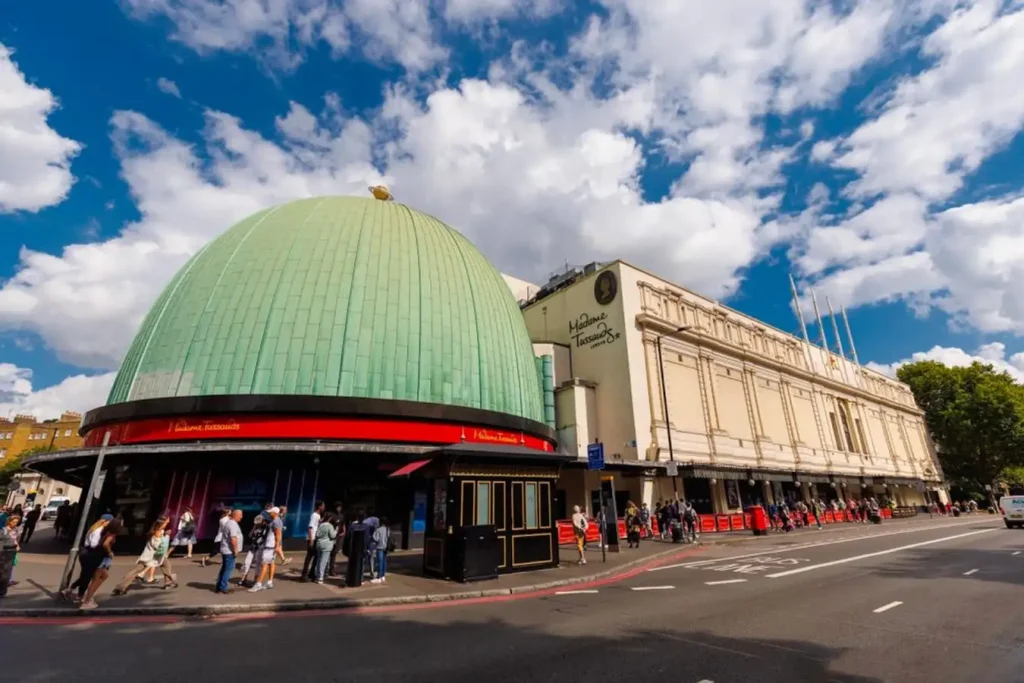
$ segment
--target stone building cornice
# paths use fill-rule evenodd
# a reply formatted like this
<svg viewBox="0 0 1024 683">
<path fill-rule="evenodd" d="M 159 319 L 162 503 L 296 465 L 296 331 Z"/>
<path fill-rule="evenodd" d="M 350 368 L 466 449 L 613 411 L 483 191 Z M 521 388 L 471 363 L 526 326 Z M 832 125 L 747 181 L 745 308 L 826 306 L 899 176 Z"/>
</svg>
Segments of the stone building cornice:
<svg viewBox="0 0 1024 683">
<path fill-rule="evenodd" d="M 923 417 L 924 413 L 920 408 L 909 406 L 849 384 L 835 380 L 760 353 L 752 352 L 747 346 L 729 343 L 696 327 L 677 333 L 676 338 L 694 343 L 701 347 L 711 348 L 744 361 L 770 368 L 779 372 L 834 391 L 885 406 L 904 414 Z M 648 329 L 658 334 L 670 333 L 678 327 L 677 323 L 669 322 L 651 314 L 641 312 L 636 317 L 636 322 L 641 330 Z M 798 344 L 804 342 L 794 339 Z"/>
</svg>

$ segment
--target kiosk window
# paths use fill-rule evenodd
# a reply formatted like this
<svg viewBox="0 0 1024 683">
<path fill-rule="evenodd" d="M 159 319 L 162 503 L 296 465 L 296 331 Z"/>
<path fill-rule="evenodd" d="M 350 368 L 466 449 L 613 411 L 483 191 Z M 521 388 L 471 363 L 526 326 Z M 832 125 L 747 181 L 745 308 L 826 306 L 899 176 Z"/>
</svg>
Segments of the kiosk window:
<svg viewBox="0 0 1024 683">
<path fill-rule="evenodd" d="M 528 482 L 526 486 L 525 513 L 526 529 L 534 529 L 538 528 L 538 494 L 536 482 Z"/>
<path fill-rule="evenodd" d="M 490 524 L 490 505 L 491 501 L 490 494 L 490 483 L 482 482 L 477 484 L 476 507 L 476 525 L 485 525 Z"/>
</svg>

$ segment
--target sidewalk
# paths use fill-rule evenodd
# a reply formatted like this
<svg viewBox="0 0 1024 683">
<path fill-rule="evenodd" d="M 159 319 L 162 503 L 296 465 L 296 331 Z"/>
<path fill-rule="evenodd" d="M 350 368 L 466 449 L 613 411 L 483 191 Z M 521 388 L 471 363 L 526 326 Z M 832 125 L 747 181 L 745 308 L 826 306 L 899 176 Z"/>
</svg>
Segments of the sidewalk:
<svg viewBox="0 0 1024 683">
<path fill-rule="evenodd" d="M 605 580 L 711 547 L 780 537 L 755 537 L 748 532 L 706 534 L 698 546 L 645 540 L 639 549 L 624 548 L 619 553 L 607 553 L 607 562 L 602 562 L 600 547 L 588 548 L 587 565 L 576 565 L 574 548 L 562 546 L 560 568 L 507 575 L 481 583 L 462 584 L 423 576 L 421 551 L 398 552 L 390 558 L 387 584 L 377 586 L 366 581 L 360 588 L 343 588 L 342 578 L 330 579 L 323 585 L 299 582 L 303 552 L 289 551 L 290 564 L 278 567 L 274 590 L 254 593 L 236 587 L 227 597 L 213 593 L 220 560 L 204 568 L 198 562 L 198 553 L 191 562 L 179 556 L 172 560 L 180 588 L 171 590 L 136 583 L 126 596 L 114 597 L 110 593 L 122 576 L 134 565 L 135 555 L 117 556 L 111 575 L 96 597 L 101 606 L 87 614 L 99 616 L 146 615 L 208 616 L 239 613 L 374 607 L 512 595 L 553 589 L 563 586 Z M 55 594 L 67 555 L 54 553 L 50 540 L 33 541 L 27 551 L 37 548 L 45 552 L 22 552 L 14 575 L 18 583 L 10 588 L 7 597 L 0 601 L 0 617 L 50 617 L 82 614 L 75 606 L 58 599 Z M 823 533 L 838 534 L 869 528 L 857 523 L 829 525 Z M 904 520 L 892 520 L 880 527 L 937 522 L 925 516 Z M 795 541 L 809 536 L 810 531 L 798 531 L 784 537 Z M 988 519 L 978 514 L 978 520 Z"/>
</svg>

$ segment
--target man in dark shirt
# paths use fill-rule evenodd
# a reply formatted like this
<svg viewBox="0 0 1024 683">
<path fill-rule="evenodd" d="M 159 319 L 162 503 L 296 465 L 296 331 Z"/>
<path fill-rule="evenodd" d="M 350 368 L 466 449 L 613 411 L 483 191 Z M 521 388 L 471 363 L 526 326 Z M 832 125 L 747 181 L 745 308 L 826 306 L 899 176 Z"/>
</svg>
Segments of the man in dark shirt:
<svg viewBox="0 0 1024 683">
<path fill-rule="evenodd" d="M 32 509 L 26 515 L 20 540 L 20 544 L 27 544 L 34 532 L 34 530 L 42 512 L 42 506 L 38 504 Z"/>
</svg>

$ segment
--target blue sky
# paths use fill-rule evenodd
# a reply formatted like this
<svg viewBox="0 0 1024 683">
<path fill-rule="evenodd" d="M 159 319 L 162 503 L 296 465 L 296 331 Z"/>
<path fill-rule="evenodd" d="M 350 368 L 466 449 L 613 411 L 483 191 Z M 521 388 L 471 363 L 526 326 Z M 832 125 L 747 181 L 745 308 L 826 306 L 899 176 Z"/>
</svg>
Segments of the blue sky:
<svg viewBox="0 0 1024 683">
<path fill-rule="evenodd" d="M 894 4 L 872 0 L 803 3 L 737 0 L 720 6 L 675 0 L 261 0 L 133 0 L 87 3 L 58 0 L 52 3 L 10 3 L 0 20 L 0 408 L 46 414 L 100 403 L 139 320 L 174 271 L 197 249 L 241 217 L 270 204 L 312 194 L 362 194 L 369 183 L 386 182 L 400 200 L 436 215 L 472 238 L 503 271 L 536 282 L 566 262 L 625 258 L 786 330 L 796 331 L 786 276 L 849 309 L 860 358 L 888 369 L 911 358 L 929 357 L 960 364 L 978 356 L 1024 378 L 1024 298 L 1024 91 L 1011 85 L 1024 71 L 1024 10 L 1019 2 L 932 0 Z"/>
</svg>

